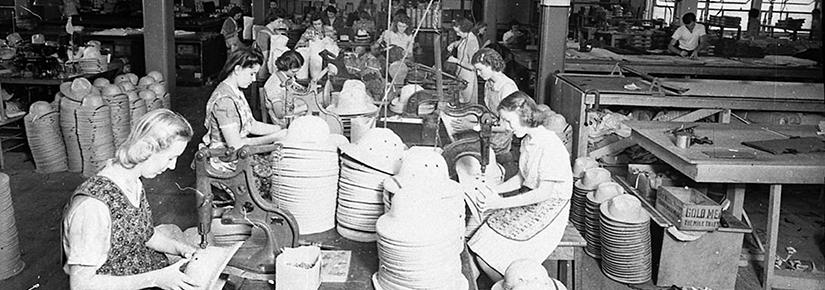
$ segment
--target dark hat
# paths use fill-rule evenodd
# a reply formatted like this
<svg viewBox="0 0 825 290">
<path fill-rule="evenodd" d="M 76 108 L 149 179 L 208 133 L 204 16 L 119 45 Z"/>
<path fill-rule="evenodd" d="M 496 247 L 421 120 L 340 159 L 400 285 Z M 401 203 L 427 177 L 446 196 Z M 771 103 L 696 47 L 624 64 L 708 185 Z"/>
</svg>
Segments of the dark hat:
<svg viewBox="0 0 825 290">
<path fill-rule="evenodd" d="M 370 46 L 371 44 L 371 38 L 368 32 L 364 30 L 358 30 L 355 35 L 353 39 L 353 45 L 358 46 Z"/>
</svg>

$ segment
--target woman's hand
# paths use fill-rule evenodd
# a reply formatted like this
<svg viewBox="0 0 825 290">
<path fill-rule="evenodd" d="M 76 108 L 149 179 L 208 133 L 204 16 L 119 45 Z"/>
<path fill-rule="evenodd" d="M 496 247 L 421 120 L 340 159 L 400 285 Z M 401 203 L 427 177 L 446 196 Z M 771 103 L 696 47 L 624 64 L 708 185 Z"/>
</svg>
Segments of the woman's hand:
<svg viewBox="0 0 825 290">
<path fill-rule="evenodd" d="M 183 290 L 194 289 L 200 287 L 192 278 L 180 271 L 180 268 L 185 264 L 189 262 L 189 259 L 183 259 L 171 265 L 157 271 L 154 280 L 156 286 L 163 289 Z"/>
<path fill-rule="evenodd" d="M 458 45 L 459 41 L 455 41 L 451 43 L 447 46 L 447 51 L 451 51 L 455 49 Z"/>
<path fill-rule="evenodd" d="M 500 208 L 501 202 L 502 197 L 489 186 L 484 183 L 477 183 L 473 185 L 477 193 L 476 196 L 476 202 L 482 212 L 492 209 Z"/>
</svg>

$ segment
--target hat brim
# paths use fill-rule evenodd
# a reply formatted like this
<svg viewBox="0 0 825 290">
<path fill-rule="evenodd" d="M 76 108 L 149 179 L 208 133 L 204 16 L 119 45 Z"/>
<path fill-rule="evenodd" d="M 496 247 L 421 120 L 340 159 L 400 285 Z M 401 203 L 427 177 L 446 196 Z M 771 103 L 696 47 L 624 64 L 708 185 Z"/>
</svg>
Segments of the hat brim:
<svg viewBox="0 0 825 290">
<path fill-rule="evenodd" d="M 345 111 L 338 111 L 337 105 L 333 104 L 328 107 L 327 110 L 335 113 L 341 116 L 364 115 L 374 114 L 378 112 L 378 107 L 373 104 L 369 104 L 357 110 Z"/>
<path fill-rule="evenodd" d="M 504 290 L 503 286 L 504 280 L 498 280 L 491 288 L 491 290 Z"/>
<path fill-rule="evenodd" d="M 356 144 L 349 143 L 341 145 L 340 149 L 342 153 L 359 162 L 374 169 L 375 169 L 387 174 L 393 175 L 397 173 L 401 165 L 400 158 L 398 162 L 394 162 L 380 158 L 363 149 Z"/>
</svg>

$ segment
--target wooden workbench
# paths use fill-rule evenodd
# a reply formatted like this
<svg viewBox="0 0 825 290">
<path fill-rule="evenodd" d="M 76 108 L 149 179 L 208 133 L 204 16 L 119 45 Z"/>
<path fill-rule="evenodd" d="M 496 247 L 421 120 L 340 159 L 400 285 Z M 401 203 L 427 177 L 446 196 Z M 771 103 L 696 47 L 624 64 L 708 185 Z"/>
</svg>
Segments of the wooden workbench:
<svg viewBox="0 0 825 290">
<path fill-rule="evenodd" d="M 798 278 L 774 274 L 773 262 L 776 256 L 777 240 L 782 190 L 782 184 L 825 184 L 825 152 L 776 155 L 744 146 L 742 142 L 786 138 L 765 128 L 787 135 L 805 137 L 816 136 L 816 126 L 742 125 L 710 123 L 640 122 L 626 122 L 632 129 L 632 140 L 677 170 L 699 183 L 712 183 L 733 184 L 729 188 L 727 197 L 732 203 L 732 213 L 737 218 L 742 215 L 745 195 L 745 183 L 770 184 L 770 200 L 768 214 L 766 255 L 763 277 L 763 288 L 768 289 L 774 287 L 786 289 L 800 287 Z M 714 144 L 710 145 L 694 145 L 684 149 L 674 146 L 673 136 L 665 131 L 682 126 L 697 126 L 693 131 L 697 136 L 710 138 Z M 717 152 L 736 153 L 740 158 L 712 158 Z M 818 282 L 802 282 L 808 284 L 798 289 L 812 289 L 822 286 L 825 282 L 817 280 Z M 754 156 L 749 158 L 741 156 Z"/>
<path fill-rule="evenodd" d="M 661 79 L 665 86 L 688 89 L 682 93 L 665 90 L 661 91 L 651 90 L 651 83 L 639 77 L 612 75 L 592 75 L 563 73 L 554 75 L 551 84 L 551 96 L 550 107 L 556 112 L 563 115 L 573 128 L 573 147 L 571 158 L 586 156 L 588 152 L 585 126 L 586 110 L 597 105 L 649 108 L 691 109 L 696 110 L 680 118 L 679 121 L 695 121 L 710 115 L 722 113 L 722 121 L 729 119 L 730 110 L 802 112 L 820 113 L 825 112 L 825 86 L 821 83 L 805 83 L 783 82 L 679 79 Z M 627 90 L 624 85 L 635 84 L 639 90 Z M 622 149 L 619 145 L 612 153 Z"/>
</svg>

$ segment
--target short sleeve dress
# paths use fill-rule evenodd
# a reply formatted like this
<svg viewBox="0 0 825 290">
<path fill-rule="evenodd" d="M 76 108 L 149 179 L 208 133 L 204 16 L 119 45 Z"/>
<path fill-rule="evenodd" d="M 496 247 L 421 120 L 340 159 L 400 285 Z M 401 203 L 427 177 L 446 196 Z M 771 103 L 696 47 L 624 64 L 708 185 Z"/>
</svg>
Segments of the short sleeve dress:
<svg viewBox="0 0 825 290">
<path fill-rule="evenodd" d="M 468 243 L 469 247 L 488 264 L 502 274 L 514 260 L 527 259 L 541 263 L 548 257 L 560 242 L 569 218 L 569 201 L 572 194 L 572 172 L 567 151 L 562 143 L 553 132 L 539 127 L 531 131 L 522 141 L 519 162 L 519 173 L 523 178 L 523 187 L 528 190 L 537 188 L 541 181 L 555 182 L 554 191 L 545 193 L 549 195 L 547 200 L 536 204 L 496 210 L 492 212 Z"/>
</svg>

